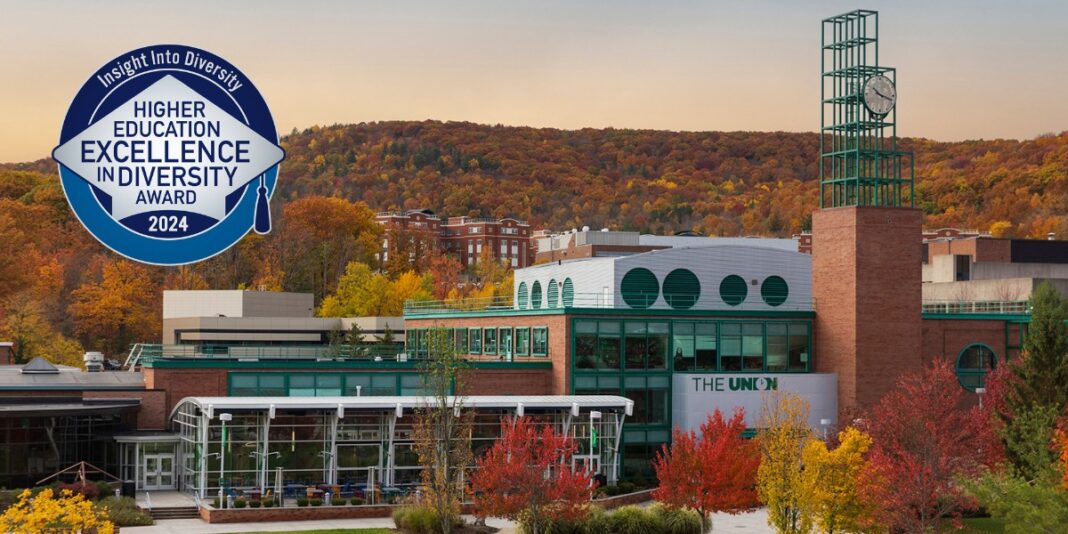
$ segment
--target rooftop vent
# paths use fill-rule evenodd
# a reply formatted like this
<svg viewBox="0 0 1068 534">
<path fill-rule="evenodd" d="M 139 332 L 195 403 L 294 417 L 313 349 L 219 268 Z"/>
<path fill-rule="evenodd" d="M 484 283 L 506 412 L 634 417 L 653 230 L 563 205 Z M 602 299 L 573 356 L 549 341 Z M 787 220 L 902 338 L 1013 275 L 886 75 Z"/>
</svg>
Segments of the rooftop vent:
<svg viewBox="0 0 1068 534">
<path fill-rule="evenodd" d="M 40 357 L 36 357 L 22 367 L 20 372 L 23 374 L 59 374 L 59 369 L 46 360 Z"/>
</svg>

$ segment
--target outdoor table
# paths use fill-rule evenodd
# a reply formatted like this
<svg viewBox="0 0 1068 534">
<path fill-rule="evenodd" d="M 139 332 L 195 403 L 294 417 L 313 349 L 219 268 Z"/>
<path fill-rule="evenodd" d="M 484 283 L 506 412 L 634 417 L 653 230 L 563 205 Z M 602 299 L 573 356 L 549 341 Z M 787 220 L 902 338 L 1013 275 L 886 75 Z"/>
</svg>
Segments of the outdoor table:
<svg viewBox="0 0 1068 534">
<path fill-rule="evenodd" d="M 312 487 L 308 487 L 306 491 L 306 495 L 309 499 L 314 498 L 321 498 L 324 492 L 320 489 Z"/>
</svg>

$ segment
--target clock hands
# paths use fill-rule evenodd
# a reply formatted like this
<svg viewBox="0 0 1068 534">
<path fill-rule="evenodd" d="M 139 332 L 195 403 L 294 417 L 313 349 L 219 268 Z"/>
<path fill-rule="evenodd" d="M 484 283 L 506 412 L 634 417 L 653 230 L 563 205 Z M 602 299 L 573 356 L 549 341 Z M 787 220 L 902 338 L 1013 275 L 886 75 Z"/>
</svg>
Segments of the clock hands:
<svg viewBox="0 0 1068 534">
<path fill-rule="evenodd" d="M 892 101 L 892 98 L 887 96 L 883 94 L 877 89 L 873 87 L 872 86 L 873 91 L 879 96 L 889 101 Z"/>
</svg>

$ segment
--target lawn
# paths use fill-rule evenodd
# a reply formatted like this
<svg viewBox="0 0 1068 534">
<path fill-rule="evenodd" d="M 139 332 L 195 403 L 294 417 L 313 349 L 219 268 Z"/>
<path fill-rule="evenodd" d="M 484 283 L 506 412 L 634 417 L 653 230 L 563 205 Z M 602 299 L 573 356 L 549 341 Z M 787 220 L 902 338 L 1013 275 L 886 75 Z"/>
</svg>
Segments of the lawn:
<svg viewBox="0 0 1068 534">
<path fill-rule="evenodd" d="M 981 534 L 1000 534 L 1004 533 L 1004 525 L 1002 521 L 992 518 L 968 518 L 962 520 L 965 527 L 963 532 Z"/>
</svg>

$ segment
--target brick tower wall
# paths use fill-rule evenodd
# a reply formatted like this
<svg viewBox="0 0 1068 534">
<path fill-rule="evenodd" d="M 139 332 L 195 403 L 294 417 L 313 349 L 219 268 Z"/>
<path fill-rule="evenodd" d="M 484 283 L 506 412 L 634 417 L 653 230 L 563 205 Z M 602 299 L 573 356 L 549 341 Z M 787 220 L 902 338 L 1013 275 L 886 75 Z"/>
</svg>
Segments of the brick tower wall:
<svg viewBox="0 0 1068 534">
<path fill-rule="evenodd" d="M 813 213 L 813 292 L 816 309 L 816 371 L 838 373 L 839 405 L 841 410 L 872 405 L 893 388 L 894 382 L 901 373 L 919 368 L 922 364 L 921 281 L 921 242 L 922 212 L 916 209 L 872 207 L 844 207 L 819 210 Z"/>
</svg>

